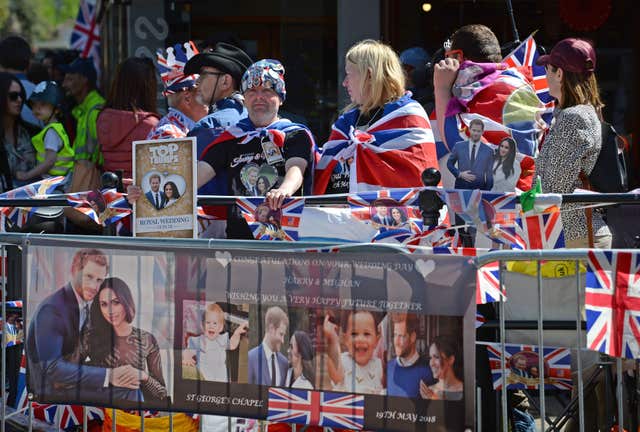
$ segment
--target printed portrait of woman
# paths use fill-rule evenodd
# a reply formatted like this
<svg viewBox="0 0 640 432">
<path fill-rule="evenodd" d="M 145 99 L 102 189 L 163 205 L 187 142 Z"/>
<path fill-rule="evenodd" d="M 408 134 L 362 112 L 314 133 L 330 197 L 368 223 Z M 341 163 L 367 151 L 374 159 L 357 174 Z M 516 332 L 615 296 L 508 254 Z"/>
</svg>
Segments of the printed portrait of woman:
<svg viewBox="0 0 640 432">
<path fill-rule="evenodd" d="M 463 396 L 463 382 L 460 378 L 463 372 L 462 365 L 462 359 L 458 342 L 454 337 L 440 335 L 434 339 L 429 348 L 429 365 L 432 372 L 433 378 L 437 380 L 435 384 L 427 386 L 424 382 L 420 382 L 420 396 L 425 399 L 450 400 L 461 400 Z"/>
<path fill-rule="evenodd" d="M 493 176 L 494 182 L 491 190 L 494 192 L 511 192 L 515 191 L 517 182 L 520 177 L 521 171 L 520 165 L 516 160 L 516 143 L 514 139 L 510 137 L 506 137 L 500 141 L 494 157 L 493 170 Z"/>
<path fill-rule="evenodd" d="M 138 370 L 140 379 L 141 401 L 162 401 L 167 399 L 167 390 L 162 371 L 160 351 L 155 337 L 147 331 L 137 328 L 132 325 L 136 313 L 136 309 L 129 286 L 120 278 L 115 277 L 105 279 L 102 283 L 94 300 L 91 305 L 90 314 L 90 330 L 84 333 L 81 348 L 81 358 L 90 358 L 89 365 L 112 368 L 129 365 Z"/>
<path fill-rule="evenodd" d="M 408 218 L 406 214 L 404 209 L 400 207 L 393 207 L 391 210 L 392 226 L 399 228 L 404 228 L 408 227 Z"/>
<path fill-rule="evenodd" d="M 315 367 L 313 363 L 314 355 L 314 348 L 310 337 L 306 332 L 298 330 L 294 332 L 290 340 L 288 351 L 289 367 L 285 381 L 285 386 L 292 388 L 309 389 L 314 389 L 313 384 L 315 381 Z"/>
<path fill-rule="evenodd" d="M 256 182 L 256 186 L 257 192 L 259 196 L 265 196 L 271 187 L 269 180 L 266 176 L 259 176 Z"/>
<path fill-rule="evenodd" d="M 165 207 L 169 206 L 176 202 L 179 197 L 180 199 L 180 193 L 178 187 L 173 181 L 169 181 L 164 184 L 163 191 L 165 195 L 166 199 Z"/>
</svg>

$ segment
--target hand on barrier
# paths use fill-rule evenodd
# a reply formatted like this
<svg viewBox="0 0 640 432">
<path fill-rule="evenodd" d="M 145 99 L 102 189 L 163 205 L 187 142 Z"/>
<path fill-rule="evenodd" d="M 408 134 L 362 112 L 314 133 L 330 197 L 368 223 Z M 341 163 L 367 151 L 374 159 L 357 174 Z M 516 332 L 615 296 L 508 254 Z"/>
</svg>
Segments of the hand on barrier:
<svg viewBox="0 0 640 432">
<path fill-rule="evenodd" d="M 291 197 L 291 193 L 286 192 L 281 189 L 273 189 L 266 193 L 266 200 L 271 210 L 279 210 L 283 203 L 285 198 Z"/>
</svg>

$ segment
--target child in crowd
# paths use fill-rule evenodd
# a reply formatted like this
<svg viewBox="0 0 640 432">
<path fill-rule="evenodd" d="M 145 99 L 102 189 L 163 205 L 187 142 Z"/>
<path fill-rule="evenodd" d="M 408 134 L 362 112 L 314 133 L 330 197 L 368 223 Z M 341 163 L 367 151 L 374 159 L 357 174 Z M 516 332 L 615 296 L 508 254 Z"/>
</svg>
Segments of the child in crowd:
<svg viewBox="0 0 640 432">
<path fill-rule="evenodd" d="M 69 138 L 59 118 L 64 95 L 62 91 L 54 81 L 43 81 L 36 86 L 28 101 L 35 117 L 42 121 L 46 125 L 39 133 L 32 137 L 32 143 L 36 151 L 36 157 L 37 165 L 29 171 L 18 171 L 16 175 L 17 179 L 23 181 L 36 181 L 42 177 L 65 176 L 70 177 L 74 162 L 74 152 L 71 146 Z"/>
<path fill-rule="evenodd" d="M 323 330 L 327 340 L 328 370 L 333 390 L 360 393 L 385 395 L 385 389 L 383 383 L 383 367 L 381 359 L 373 356 L 379 340 L 378 327 L 373 313 L 365 310 L 350 311 L 345 328 L 343 327 L 343 340 L 349 351 L 340 353 L 340 344 L 337 324 L 333 323 L 329 315 L 325 315 Z"/>
<path fill-rule="evenodd" d="M 207 381 L 213 381 L 228 382 L 228 375 L 226 361 L 226 350 L 234 350 L 238 347 L 241 336 L 247 332 L 248 322 L 238 326 L 229 339 L 229 333 L 224 331 L 224 313 L 221 307 L 215 302 L 207 305 L 202 318 L 202 335 L 189 338 L 187 349 L 183 351 L 182 364 L 186 366 L 197 366 L 200 375 Z"/>
</svg>

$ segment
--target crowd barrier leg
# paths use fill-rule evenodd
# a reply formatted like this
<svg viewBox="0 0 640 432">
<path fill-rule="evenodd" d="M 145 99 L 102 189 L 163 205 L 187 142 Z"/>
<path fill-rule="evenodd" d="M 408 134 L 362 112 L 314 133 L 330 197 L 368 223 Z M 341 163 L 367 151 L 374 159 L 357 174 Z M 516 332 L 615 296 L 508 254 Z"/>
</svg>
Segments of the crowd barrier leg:
<svg viewBox="0 0 640 432">
<path fill-rule="evenodd" d="M 580 353 L 582 348 L 581 344 L 582 336 L 582 314 L 579 300 L 576 303 L 576 321 L 577 341 L 576 346 L 578 355 L 576 360 L 578 367 L 578 409 L 579 431 L 583 432 L 585 427 L 584 420 L 584 394 L 582 370 L 582 366 Z M 575 259 L 576 298 L 581 299 L 580 268 L 580 262 Z"/>
<path fill-rule="evenodd" d="M 499 311 L 499 329 L 501 345 L 501 365 L 503 376 L 504 378 L 506 375 L 506 346 L 505 303 L 504 296 L 500 296 Z M 509 430 L 508 425 L 508 414 L 506 381 L 503 378 L 503 387 L 501 392 L 502 420 L 502 431 L 505 432 Z M 499 279 L 501 293 L 502 292 L 506 294 L 506 288 L 503 282 L 504 281 L 503 272 L 503 261 L 499 261 Z"/>
<path fill-rule="evenodd" d="M 537 260 L 537 279 L 538 301 L 538 341 L 539 353 L 538 358 L 539 384 L 540 412 L 541 429 L 542 431 L 546 430 L 545 426 L 546 422 L 546 411 L 544 372 L 544 357 L 542 354 L 544 351 L 543 320 L 543 315 L 544 307 L 543 303 L 542 280 L 542 269 L 540 260 Z"/>
</svg>

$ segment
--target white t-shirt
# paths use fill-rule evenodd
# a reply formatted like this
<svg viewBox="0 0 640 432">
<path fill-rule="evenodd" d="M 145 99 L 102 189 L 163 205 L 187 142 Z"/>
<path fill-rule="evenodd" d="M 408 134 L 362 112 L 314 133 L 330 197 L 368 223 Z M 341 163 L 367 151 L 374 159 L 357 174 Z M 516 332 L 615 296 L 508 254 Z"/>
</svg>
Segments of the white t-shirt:
<svg viewBox="0 0 640 432">
<path fill-rule="evenodd" d="M 357 393 L 385 395 L 385 390 L 382 383 L 383 372 L 382 363 L 380 359 L 376 357 L 371 358 L 367 364 L 363 366 L 357 364 L 348 352 L 343 352 L 340 359 L 344 370 L 344 378 L 341 384 L 337 384 L 333 383 L 333 390 Z"/>
<path fill-rule="evenodd" d="M 226 362 L 226 354 L 229 344 L 229 337 L 228 333 L 223 333 L 218 335 L 213 341 L 209 340 L 205 335 L 190 338 L 188 344 L 188 348 L 196 351 L 197 365 L 199 371 L 206 381 L 228 382 L 228 378 Z"/>
</svg>

